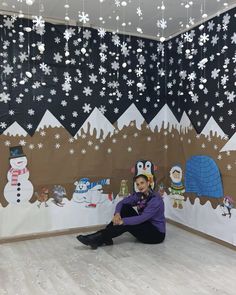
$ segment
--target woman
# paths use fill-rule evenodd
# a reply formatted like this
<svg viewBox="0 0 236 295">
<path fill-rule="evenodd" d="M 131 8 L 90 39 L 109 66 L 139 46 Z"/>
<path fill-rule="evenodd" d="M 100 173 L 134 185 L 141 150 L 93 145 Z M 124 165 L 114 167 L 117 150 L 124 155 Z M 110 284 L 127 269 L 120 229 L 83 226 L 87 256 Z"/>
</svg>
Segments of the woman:
<svg viewBox="0 0 236 295">
<path fill-rule="evenodd" d="M 91 246 L 92 249 L 96 249 L 104 244 L 107 245 L 112 245 L 113 241 L 112 239 L 123 234 L 125 232 L 129 232 L 138 239 L 141 243 L 156 244 L 163 242 L 165 238 L 165 227 L 164 204 L 162 197 L 157 193 L 150 190 L 148 178 L 144 175 L 139 175 L 134 178 L 135 182 L 139 191 L 125 198 L 117 204 L 112 222 L 107 225 L 105 229 L 99 231 L 93 234 L 87 235 L 80 235 L 76 238 L 83 244 Z M 136 206 L 138 213 L 131 207 Z"/>
</svg>

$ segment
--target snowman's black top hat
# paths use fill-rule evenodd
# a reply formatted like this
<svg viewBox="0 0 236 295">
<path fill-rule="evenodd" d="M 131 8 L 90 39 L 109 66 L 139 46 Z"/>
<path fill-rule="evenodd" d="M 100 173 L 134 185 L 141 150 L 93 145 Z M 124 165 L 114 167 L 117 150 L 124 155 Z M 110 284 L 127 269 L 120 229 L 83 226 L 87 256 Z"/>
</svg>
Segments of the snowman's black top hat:
<svg viewBox="0 0 236 295">
<path fill-rule="evenodd" d="M 16 146 L 8 148 L 10 149 L 10 155 L 9 159 L 21 157 L 23 157 L 26 155 L 23 153 L 23 149 L 22 146 Z"/>
</svg>

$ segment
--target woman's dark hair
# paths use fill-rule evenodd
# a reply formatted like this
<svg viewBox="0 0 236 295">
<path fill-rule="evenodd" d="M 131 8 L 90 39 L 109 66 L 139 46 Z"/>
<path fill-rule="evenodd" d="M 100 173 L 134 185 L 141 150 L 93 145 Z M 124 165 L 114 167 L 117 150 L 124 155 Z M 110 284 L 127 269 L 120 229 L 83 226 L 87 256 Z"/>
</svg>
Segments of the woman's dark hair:
<svg viewBox="0 0 236 295">
<path fill-rule="evenodd" d="M 136 175 L 133 179 L 134 183 L 138 178 L 142 178 L 146 180 L 147 183 L 149 180 L 147 176 L 143 174 L 138 174 L 140 175 Z"/>
</svg>

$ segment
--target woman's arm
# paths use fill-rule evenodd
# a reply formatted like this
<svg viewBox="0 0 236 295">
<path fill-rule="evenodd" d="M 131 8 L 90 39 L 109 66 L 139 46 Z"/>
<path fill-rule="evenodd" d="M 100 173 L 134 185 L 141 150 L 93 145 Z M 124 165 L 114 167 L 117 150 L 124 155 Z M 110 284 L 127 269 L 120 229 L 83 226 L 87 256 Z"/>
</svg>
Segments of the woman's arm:
<svg viewBox="0 0 236 295">
<path fill-rule="evenodd" d="M 122 218 L 123 224 L 126 225 L 133 225 L 142 223 L 149 220 L 161 209 L 163 201 L 157 197 L 154 197 L 153 199 L 148 202 L 147 206 L 144 210 L 141 215 L 129 217 Z"/>
<path fill-rule="evenodd" d="M 136 193 L 135 193 L 131 195 L 127 197 L 126 197 L 122 200 L 116 205 L 115 212 L 114 214 L 119 213 L 120 213 L 121 210 L 123 205 L 126 204 L 130 204 L 128 205 L 135 206 L 137 204 L 138 198 Z"/>
</svg>

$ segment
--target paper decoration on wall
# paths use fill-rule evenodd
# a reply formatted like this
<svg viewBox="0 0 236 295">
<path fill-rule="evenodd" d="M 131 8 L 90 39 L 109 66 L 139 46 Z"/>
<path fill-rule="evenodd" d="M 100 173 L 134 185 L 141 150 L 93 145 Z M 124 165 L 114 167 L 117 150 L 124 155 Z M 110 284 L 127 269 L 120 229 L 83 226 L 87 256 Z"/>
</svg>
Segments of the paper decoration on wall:
<svg viewBox="0 0 236 295">
<path fill-rule="evenodd" d="M 90 133 L 91 136 L 95 133 L 97 140 L 102 134 L 103 139 L 104 139 L 109 135 L 111 136 L 114 132 L 115 128 L 114 127 L 103 114 L 98 108 L 94 108 L 94 109 L 84 123 L 77 133 L 74 137 L 76 138 L 81 135 L 81 133 L 82 129 L 85 133 Z"/>
<path fill-rule="evenodd" d="M 200 155 L 196 155 L 198 156 L 193 156 L 187 160 L 186 167 L 186 171 L 185 182 L 186 192 L 197 193 L 198 197 L 205 196 L 213 198 L 223 198 L 223 189 L 221 175 L 218 167 L 214 160 L 208 156 Z"/>
<path fill-rule="evenodd" d="M 12 124 L 13 118 L 17 113 L 16 121 L 28 134 L 33 135 L 45 113 L 49 110 L 55 117 L 73 137 L 77 134 L 82 126 L 91 133 L 96 130 L 96 136 L 103 132 L 104 137 L 114 131 L 113 125 L 132 104 L 144 117 L 140 115 L 137 124 L 144 120 L 150 121 L 162 106 L 164 101 L 157 103 L 157 97 L 164 97 L 164 87 L 156 88 L 157 84 L 163 84 L 165 77 L 165 67 L 164 62 L 158 62 L 164 49 L 164 45 L 157 41 L 125 35 L 120 35 L 96 29 L 65 25 L 57 25 L 46 23 L 39 31 L 44 34 L 43 41 L 31 20 L 15 17 L 13 22 L 9 16 L 0 16 L 1 25 L 0 30 L 3 47 L 4 64 L 0 69 L 0 74 L 3 79 L 3 84 L 0 90 L 0 135 Z M 29 32 L 25 32 L 22 27 L 35 28 Z M 97 124 L 99 117 L 103 114 L 101 123 Z M 24 101 L 28 101 L 28 106 L 24 107 Z M 88 126 L 87 118 L 92 125 Z M 7 106 L 11 102 L 11 109 Z M 138 48 L 143 52 L 137 52 Z M 94 124 L 92 119 L 96 119 Z"/>
<path fill-rule="evenodd" d="M 147 176 L 150 183 L 150 186 L 154 191 L 155 187 L 155 177 L 154 173 L 157 169 L 157 168 L 151 161 L 147 160 L 138 160 L 133 168 L 131 169 L 132 173 L 134 173 L 135 176 L 142 174 Z M 134 183 L 134 190 L 135 192 L 139 192 L 135 182 Z"/>
<path fill-rule="evenodd" d="M 110 185 L 110 179 L 102 179 L 98 181 L 94 182 L 90 182 L 89 178 L 83 178 L 78 181 L 77 181 L 73 184 L 76 186 L 75 190 L 73 194 L 73 200 L 78 203 L 87 203 L 86 207 L 92 208 L 96 208 L 97 204 L 100 204 L 108 200 L 111 201 L 113 200 L 113 195 L 111 194 L 104 194 L 102 188 L 105 185 Z"/>
<path fill-rule="evenodd" d="M 234 202 L 231 196 L 225 196 L 223 200 L 223 203 L 220 205 L 223 213 L 222 212 L 222 216 L 229 216 L 230 219 L 231 217 L 231 210 L 234 206 L 233 205 Z"/>
<path fill-rule="evenodd" d="M 129 192 L 128 185 L 128 180 L 121 180 L 120 189 L 118 196 L 120 197 L 124 197 L 128 196 Z"/>
<path fill-rule="evenodd" d="M 169 189 L 170 195 L 174 202 L 173 203 L 173 207 L 176 208 L 182 209 L 183 207 L 184 196 L 183 195 L 185 191 L 185 189 L 182 181 L 183 175 L 182 168 L 178 165 L 176 165 L 171 168 L 170 173 L 171 182 L 171 186 Z"/>
<path fill-rule="evenodd" d="M 23 151 L 22 146 L 15 146 L 10 148 L 10 165 L 11 167 L 7 174 L 8 181 L 4 189 L 4 196 L 8 203 L 17 204 L 30 200 L 33 194 L 33 186 L 29 179 L 29 171 L 27 168 L 27 158 Z"/>
<path fill-rule="evenodd" d="M 35 194 L 39 203 L 37 205 L 39 209 L 42 204 L 43 202 L 45 205 L 45 207 L 49 207 L 48 206 L 47 202 L 49 198 L 49 189 L 45 187 L 44 188 L 43 187 L 39 193 L 37 192 L 35 192 Z"/>
<path fill-rule="evenodd" d="M 67 194 L 66 195 L 66 191 L 64 187 L 60 185 L 54 185 L 52 192 L 53 203 L 58 206 L 62 207 L 66 204 L 64 203 L 63 202 L 63 198 L 65 198 Z"/>
<path fill-rule="evenodd" d="M 165 194 L 166 194 L 164 184 L 162 183 L 161 182 L 158 186 L 158 192 L 163 198 Z"/>
<path fill-rule="evenodd" d="M 47 23 L 42 23 L 42 18 L 34 19 L 33 23 L 26 19 L 6 16 L 1 16 L 0 34 L 2 38 L 4 63 L 0 70 L 3 81 L 0 91 L 0 133 L 7 129 L 13 121 L 13 117 L 17 114 L 17 123 L 28 133 L 32 135 L 35 131 L 46 110 L 52 110 L 53 114 L 68 131 L 74 136 L 96 107 L 113 125 L 132 104 L 138 109 L 151 128 L 159 127 L 159 120 L 156 116 L 166 102 L 178 121 L 184 112 L 188 115 L 194 127 L 198 133 L 210 131 L 203 128 L 209 120 L 211 115 L 224 133 L 231 137 L 235 132 L 236 125 L 234 120 L 235 112 L 233 105 L 236 97 L 235 90 L 236 57 L 234 48 L 236 43 L 235 24 L 235 8 L 165 42 L 159 42 L 147 39 L 115 34 L 109 32 L 103 33 L 99 30 L 69 26 L 57 26 Z M 39 33 L 43 33 L 47 46 L 40 39 Z M 32 79 L 25 75 L 29 70 L 29 61 L 31 66 L 30 72 Z M 34 30 L 24 32 L 21 27 L 26 28 L 32 27 Z M 35 21 L 44 25 L 41 27 L 35 26 Z M 24 101 L 30 102 L 28 106 L 24 109 Z M 116 60 L 119 55 L 119 61 L 123 61 L 124 67 Z M 137 125 L 143 120 L 140 116 Z M 7 108 L 10 101 L 11 109 Z M 173 119 L 173 125 L 178 124 Z M 66 38 L 66 45 L 62 42 Z M 31 44 L 32 39 L 36 42 Z"/>
<path fill-rule="evenodd" d="M 125 125 L 126 126 L 129 126 L 132 121 L 135 121 L 135 126 L 136 124 L 137 129 L 141 130 L 141 127 L 144 121 L 144 118 L 136 106 L 132 103 L 129 107 L 120 117 L 117 121 L 117 126 L 119 130 L 123 129 Z"/>
<path fill-rule="evenodd" d="M 149 124 L 150 127 L 153 132 L 156 130 L 160 132 L 161 128 L 168 129 L 169 133 L 170 132 L 174 129 L 175 129 L 179 130 L 180 126 L 179 122 L 178 121 L 171 110 L 167 104 L 165 104 L 162 108 L 152 120 Z"/>
</svg>

